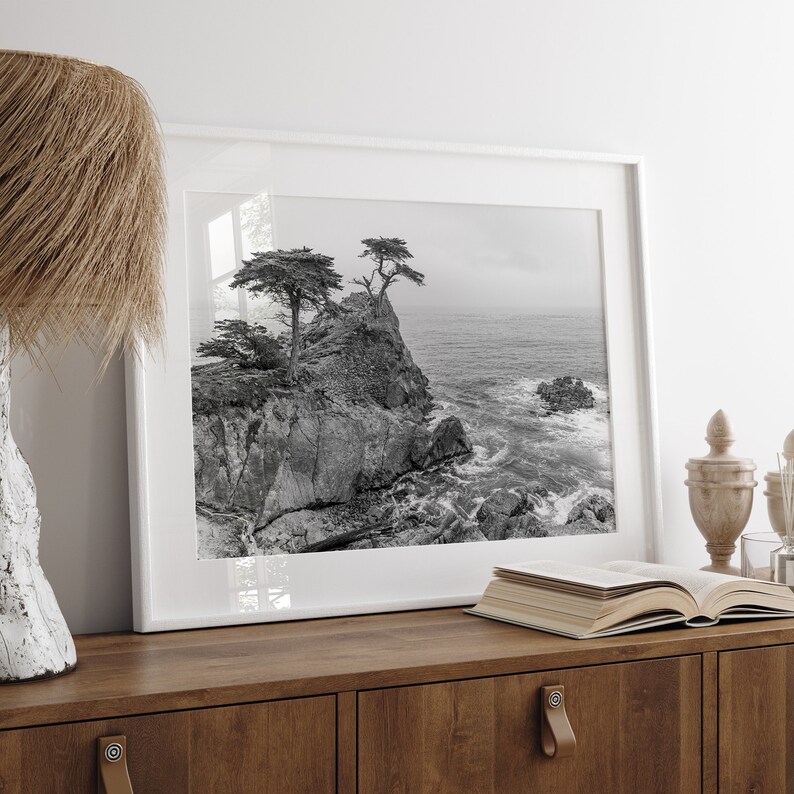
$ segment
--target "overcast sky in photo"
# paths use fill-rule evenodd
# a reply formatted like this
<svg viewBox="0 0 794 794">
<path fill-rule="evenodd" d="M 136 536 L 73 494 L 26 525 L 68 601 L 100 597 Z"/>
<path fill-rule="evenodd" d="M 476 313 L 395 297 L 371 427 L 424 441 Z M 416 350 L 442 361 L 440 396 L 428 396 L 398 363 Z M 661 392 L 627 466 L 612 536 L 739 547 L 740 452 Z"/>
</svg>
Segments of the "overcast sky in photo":
<svg viewBox="0 0 794 794">
<path fill-rule="evenodd" d="M 366 237 L 401 237 L 414 257 L 408 264 L 425 274 L 425 286 L 420 288 L 405 280 L 390 288 L 389 295 L 396 308 L 477 309 L 490 310 L 507 309 L 537 313 L 578 310 L 602 311 L 601 268 L 597 211 L 587 210 L 481 205 L 282 197 L 271 198 L 275 247 L 280 248 L 309 247 L 335 258 L 335 266 L 345 279 L 345 294 L 357 288 L 348 281 L 372 269 L 358 256 L 364 248 L 359 241 Z"/>
</svg>

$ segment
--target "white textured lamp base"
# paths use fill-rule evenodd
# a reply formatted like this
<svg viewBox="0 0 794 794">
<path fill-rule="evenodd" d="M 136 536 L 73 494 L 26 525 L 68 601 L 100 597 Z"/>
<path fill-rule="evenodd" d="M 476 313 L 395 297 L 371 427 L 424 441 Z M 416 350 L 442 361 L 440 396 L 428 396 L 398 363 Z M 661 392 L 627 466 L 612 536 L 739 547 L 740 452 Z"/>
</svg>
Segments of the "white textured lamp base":
<svg viewBox="0 0 794 794">
<path fill-rule="evenodd" d="M 9 423 L 10 393 L 10 369 L 8 365 L 8 331 L 5 327 L 0 332 L 0 362 L 7 362 L 0 365 L 0 683 L 51 677 L 67 672 L 76 666 L 76 653 L 72 638 L 52 590 L 39 563 L 38 552 L 41 519 L 36 504 L 36 489 L 30 470 L 12 438 Z"/>
</svg>

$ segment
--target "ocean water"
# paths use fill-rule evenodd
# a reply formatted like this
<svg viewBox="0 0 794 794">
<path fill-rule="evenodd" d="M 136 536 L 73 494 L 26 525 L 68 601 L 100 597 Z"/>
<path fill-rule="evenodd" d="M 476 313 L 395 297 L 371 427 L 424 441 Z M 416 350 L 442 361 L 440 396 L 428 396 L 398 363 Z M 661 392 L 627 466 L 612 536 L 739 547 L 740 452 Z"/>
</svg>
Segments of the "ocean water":
<svg viewBox="0 0 794 794">
<path fill-rule="evenodd" d="M 535 510 L 548 524 L 564 525 L 570 508 L 586 495 L 600 494 L 614 502 L 607 364 L 603 316 L 591 314 L 534 315 L 508 311 L 451 311 L 399 309 L 401 333 L 415 361 L 428 378 L 436 405 L 430 421 L 454 414 L 462 420 L 474 448 L 472 456 L 445 465 L 435 471 L 408 475 L 399 483 L 414 508 L 436 504 L 473 516 L 484 499 L 499 488 L 513 488 L 530 483 L 541 483 L 550 493 Z M 567 375 L 582 379 L 594 393 L 594 409 L 549 415 L 536 392 L 539 382 Z"/>
</svg>

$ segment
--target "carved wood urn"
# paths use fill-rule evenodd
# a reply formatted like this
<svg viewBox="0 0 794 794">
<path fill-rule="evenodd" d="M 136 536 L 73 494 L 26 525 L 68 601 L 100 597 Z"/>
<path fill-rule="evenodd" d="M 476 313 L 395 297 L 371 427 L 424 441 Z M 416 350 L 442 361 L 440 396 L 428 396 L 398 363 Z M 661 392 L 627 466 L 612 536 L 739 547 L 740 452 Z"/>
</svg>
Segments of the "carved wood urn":
<svg viewBox="0 0 794 794">
<path fill-rule="evenodd" d="M 767 505 L 769 520 L 773 530 L 784 540 L 786 536 L 786 528 L 783 501 L 783 491 L 780 470 L 767 472 L 763 478 L 768 488 L 763 492 L 767 500 Z M 783 452 L 783 458 L 787 460 L 794 459 L 794 429 L 784 439 Z"/>
<path fill-rule="evenodd" d="M 711 450 L 703 457 L 690 458 L 686 465 L 689 475 L 685 482 L 689 490 L 690 509 L 696 525 L 707 542 L 706 548 L 711 558 L 711 564 L 701 569 L 728 574 L 739 575 L 739 570 L 729 565 L 735 550 L 736 541 L 749 520 L 753 499 L 753 490 L 757 485 L 753 475 L 757 465 L 749 458 L 736 457 L 729 452 L 735 440 L 730 421 L 723 411 L 719 410 L 712 417 L 707 426 L 706 440 Z"/>
</svg>

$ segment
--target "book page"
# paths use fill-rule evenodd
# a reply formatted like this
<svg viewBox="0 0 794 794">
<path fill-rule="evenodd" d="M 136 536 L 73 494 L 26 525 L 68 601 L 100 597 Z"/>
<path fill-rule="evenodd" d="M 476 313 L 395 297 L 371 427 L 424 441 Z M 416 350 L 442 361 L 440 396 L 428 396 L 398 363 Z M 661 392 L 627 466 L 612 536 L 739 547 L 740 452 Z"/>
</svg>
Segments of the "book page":
<svg viewBox="0 0 794 794">
<path fill-rule="evenodd" d="M 517 625 L 575 639 L 584 639 L 610 636 L 674 624 L 685 624 L 685 619 L 675 614 L 655 613 L 643 615 L 606 630 L 595 632 L 587 632 L 577 631 L 575 627 L 562 627 L 557 620 L 551 621 L 538 620 L 537 616 L 529 617 L 514 612 L 497 610 L 491 611 L 484 611 L 476 606 L 465 610 L 466 613 Z M 712 625 L 715 621 L 711 621 L 708 625 Z"/>
<path fill-rule="evenodd" d="M 729 582 L 745 583 L 741 577 L 652 563 L 620 560 L 604 563 L 603 568 L 610 571 L 672 582 L 680 585 L 692 595 L 700 608 L 714 589 Z"/>
<path fill-rule="evenodd" d="M 573 583 L 590 587 L 609 590 L 631 586 L 655 584 L 654 578 L 646 575 L 617 569 L 608 570 L 604 567 L 592 567 L 557 561 L 542 560 L 506 566 L 496 566 L 497 573 L 502 571 L 527 576 Z"/>
</svg>

